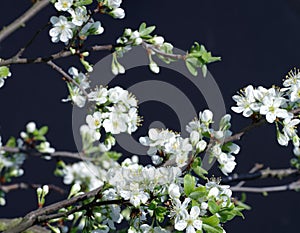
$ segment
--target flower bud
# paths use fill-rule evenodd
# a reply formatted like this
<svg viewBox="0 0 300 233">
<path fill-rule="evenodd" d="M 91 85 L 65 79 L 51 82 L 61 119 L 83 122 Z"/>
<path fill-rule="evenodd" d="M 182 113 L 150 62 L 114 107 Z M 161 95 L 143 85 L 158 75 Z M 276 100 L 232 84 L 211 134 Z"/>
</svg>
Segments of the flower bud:
<svg viewBox="0 0 300 233">
<path fill-rule="evenodd" d="M 117 8 L 113 10 L 110 12 L 110 14 L 111 16 L 117 19 L 123 19 L 125 16 L 125 11 L 121 8 Z"/>
<path fill-rule="evenodd" d="M 26 129 L 28 133 L 33 133 L 36 129 L 36 124 L 34 122 L 30 122 L 26 125 Z"/>
</svg>

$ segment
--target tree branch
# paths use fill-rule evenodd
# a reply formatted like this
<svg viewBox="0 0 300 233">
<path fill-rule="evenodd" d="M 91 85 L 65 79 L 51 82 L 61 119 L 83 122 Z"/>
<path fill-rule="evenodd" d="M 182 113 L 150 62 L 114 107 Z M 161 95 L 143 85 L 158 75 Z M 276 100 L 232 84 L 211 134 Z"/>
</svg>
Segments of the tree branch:
<svg viewBox="0 0 300 233">
<path fill-rule="evenodd" d="M 38 1 L 28 10 L 22 15 L 14 21 L 9 25 L 3 28 L 0 32 L 0 42 L 2 41 L 12 33 L 20 27 L 27 21 L 34 16 L 41 10 L 49 4 L 49 0 L 41 0 L 39 1 Z"/>
<path fill-rule="evenodd" d="M 48 219 L 45 216 L 52 214 L 63 208 L 65 208 L 81 202 L 90 198 L 96 197 L 99 194 L 103 187 L 99 187 L 99 188 L 72 198 L 58 202 L 48 206 L 36 210 L 29 213 L 22 219 L 20 223 L 13 227 L 3 232 L 4 233 L 18 233 L 23 231 L 27 229 L 36 224 L 41 223 L 38 218 L 42 216 L 43 216 L 42 221 L 47 221 L 44 219 Z"/>
<path fill-rule="evenodd" d="M 87 160 L 91 161 L 93 159 L 88 157 L 87 157 L 81 152 L 77 153 L 73 152 L 61 151 L 57 151 L 53 153 L 50 154 L 46 153 L 42 153 L 35 151 L 25 150 L 15 147 L 2 147 L 1 146 L 0 151 L 3 151 L 11 153 L 22 153 L 30 155 L 41 156 L 45 156 L 49 155 L 52 157 L 63 157 L 76 159 L 81 160 Z"/>
<path fill-rule="evenodd" d="M 64 76 L 64 79 L 65 77 L 67 81 L 72 83 L 77 87 L 78 87 L 85 97 L 87 101 L 88 99 L 88 95 L 84 88 L 81 87 L 80 84 L 79 84 L 68 74 L 60 67 L 53 62 L 52 61 L 48 61 L 47 64 L 53 68 L 55 70 Z"/>
<path fill-rule="evenodd" d="M 299 190 L 300 188 L 300 181 L 296 181 L 286 185 L 277 186 L 265 187 L 238 187 L 234 186 L 230 188 L 232 191 L 236 192 L 240 192 L 257 193 L 264 193 L 273 192 L 286 191 Z"/>
<path fill-rule="evenodd" d="M 176 54 L 172 54 L 166 53 L 160 50 L 153 45 L 149 44 L 144 41 L 142 43 L 143 47 L 147 50 L 151 50 L 156 53 L 162 56 L 173 59 L 178 60 L 184 60 L 186 59 L 186 55 Z"/>
<path fill-rule="evenodd" d="M 27 189 L 31 188 L 36 189 L 43 186 L 44 185 L 38 184 L 31 184 L 22 182 L 22 183 L 11 184 L 7 185 L 1 185 L 0 183 L 0 190 L 5 191 L 3 192 L 7 193 L 14 190 L 21 189 Z M 48 187 L 52 190 L 57 192 L 61 194 L 65 194 L 65 190 L 57 186 L 50 184 L 48 184 Z"/>
<path fill-rule="evenodd" d="M 28 58 L 22 58 L 17 56 L 18 54 L 8 59 L 4 60 L 0 60 L 0 66 L 15 64 L 23 64 L 42 63 L 46 63 L 46 62 L 55 60 L 61 58 L 70 57 L 68 56 L 78 55 L 82 52 L 101 51 L 109 50 L 107 51 L 109 51 L 113 49 L 113 45 L 96 45 L 89 48 L 85 49 L 84 49 L 81 51 L 78 50 L 74 55 L 71 51 L 62 51 L 58 52 L 46 57 Z"/>
<path fill-rule="evenodd" d="M 292 168 L 284 169 L 270 169 L 269 168 L 256 172 L 252 173 L 240 174 L 234 174 L 231 176 L 226 177 L 222 179 L 221 183 L 224 184 L 229 184 L 235 182 L 251 180 L 260 179 L 270 178 L 270 177 L 282 179 L 283 178 L 295 175 L 300 175 L 300 171 L 296 169 L 290 169 Z M 240 187 L 240 185 L 238 185 L 234 187 Z"/>
</svg>

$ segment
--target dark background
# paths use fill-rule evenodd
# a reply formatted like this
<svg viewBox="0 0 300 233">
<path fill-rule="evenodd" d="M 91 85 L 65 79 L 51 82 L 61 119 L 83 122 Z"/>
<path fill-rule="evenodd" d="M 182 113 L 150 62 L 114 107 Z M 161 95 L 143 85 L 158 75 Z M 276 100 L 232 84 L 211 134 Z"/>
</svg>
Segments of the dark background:
<svg viewBox="0 0 300 233">
<path fill-rule="evenodd" d="M 251 83 L 257 86 L 262 85 L 269 87 L 273 84 L 280 85 L 281 81 L 290 69 L 299 66 L 300 56 L 299 44 L 300 40 L 300 0 L 282 0 L 264 1 L 260 0 L 244 1 L 236 0 L 228 1 L 204 0 L 179 1 L 163 0 L 141 1 L 125 0 L 123 5 L 127 14 L 125 20 L 114 20 L 106 16 L 99 17 L 105 28 L 105 34 L 90 39 L 89 44 L 111 44 L 120 35 L 125 27 L 137 28 L 140 23 L 144 21 L 157 26 L 156 34 L 162 35 L 176 47 L 185 50 L 195 41 L 199 41 L 215 54 L 222 56 L 222 61 L 209 66 L 210 71 L 219 85 L 229 112 L 233 114 L 233 130 L 237 130 L 250 122 L 231 112 L 230 108 L 234 103 L 230 97 L 239 89 Z M 61 80 L 60 75 L 44 64 L 11 65 L 12 77 L 8 78 L 5 85 L 0 91 L 0 133 L 5 142 L 11 135 L 17 136 L 28 121 L 35 120 L 39 126 L 45 124 L 50 127 L 49 140 L 57 150 L 75 150 L 72 132 L 72 106 L 59 101 L 67 95 L 66 84 Z M 247 201 L 254 209 L 245 213 L 246 220 L 236 219 L 224 226 L 228 232 L 234 233 L 241 232 L 297 232 L 299 217 L 299 194 L 295 192 L 271 193 L 267 197 L 257 194 L 249 194 Z M 257 161 L 274 168 L 283 168 L 289 166 L 289 160 L 292 156 L 292 147 L 284 148 L 277 146 L 274 125 L 262 127 L 251 132 L 238 143 L 243 147 L 237 158 L 238 163 L 237 172 L 248 172 Z M 0 44 L 0 57 L 5 58 L 11 57 L 30 39 L 37 29 L 42 27 L 55 12 L 53 6 L 48 6 L 22 28 L 10 36 Z M 7 195 L 7 205 L 0 208 L 0 217 L 16 217 L 36 208 L 36 199 L 34 190 L 13 191 Z M 25 164 L 25 175 L 15 181 L 27 180 L 33 183 L 50 183 L 62 184 L 61 178 L 53 178 L 52 172 L 56 163 L 30 157 Z M 126 75 L 114 80 L 124 86 L 147 79 L 161 79 L 176 83 L 188 92 L 192 92 L 193 88 L 184 78 L 164 68 L 159 76 L 153 76 L 146 67 L 128 71 Z M 140 107 L 141 115 L 148 116 L 143 125 L 148 126 L 152 120 L 161 120 L 170 128 L 177 129 L 176 113 L 163 104 L 155 103 L 147 103 Z M 0 27 L 8 24 L 30 6 L 30 0 L 11 0 L 1 4 Z M 52 45 L 46 28 L 24 55 L 29 57 L 46 56 L 61 49 L 64 45 Z M 95 63 L 109 52 L 97 52 L 89 59 Z M 73 64 L 77 64 L 77 60 L 70 58 L 68 62 L 61 60 L 56 62 L 66 68 Z M 278 182 L 270 181 L 250 181 L 248 185 L 270 185 Z M 48 203 L 63 198 L 56 194 L 51 194 Z M 205 108 L 205 104 L 196 101 L 198 111 Z M 141 134 L 147 131 L 143 128 Z"/>
</svg>

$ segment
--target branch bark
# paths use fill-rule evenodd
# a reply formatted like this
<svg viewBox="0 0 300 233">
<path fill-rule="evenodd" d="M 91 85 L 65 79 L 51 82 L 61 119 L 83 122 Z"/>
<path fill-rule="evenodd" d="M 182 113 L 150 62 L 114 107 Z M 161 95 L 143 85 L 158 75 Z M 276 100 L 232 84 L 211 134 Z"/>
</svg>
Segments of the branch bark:
<svg viewBox="0 0 300 233">
<path fill-rule="evenodd" d="M 76 159 L 81 160 L 87 160 L 91 161 L 93 159 L 88 157 L 87 157 L 81 152 L 77 153 L 73 152 L 61 151 L 57 151 L 53 153 L 49 154 L 39 153 L 41 152 L 23 150 L 19 148 L 15 147 L 2 147 L 1 146 L 0 151 L 3 151 L 11 153 L 22 153 L 30 155 L 41 156 L 45 156 L 49 155 L 52 157 L 63 157 Z"/>
<path fill-rule="evenodd" d="M 14 21 L 9 25 L 3 28 L 0 32 L 0 42 L 2 41 L 11 34 L 15 31 L 31 18 L 34 16 L 41 10 L 49 4 L 49 0 L 41 0 L 39 1 L 38 1 L 28 10 L 22 15 Z"/>
<path fill-rule="evenodd" d="M 281 179 L 287 177 L 295 175 L 300 175 L 300 171 L 296 169 L 290 169 L 292 168 L 284 169 L 269 169 L 269 168 L 257 172 L 251 173 L 250 172 L 245 174 L 234 174 L 234 175 L 223 178 L 221 182 L 223 184 L 229 184 L 234 182 L 245 181 L 249 180 L 262 179 L 272 177 Z M 239 187 L 242 185 L 238 185 L 234 187 Z"/>
<path fill-rule="evenodd" d="M 296 181 L 286 185 L 277 186 L 265 187 L 238 187 L 234 186 L 230 188 L 233 192 L 238 192 L 257 193 L 267 193 L 272 192 L 287 191 L 300 190 L 300 181 Z"/>
<path fill-rule="evenodd" d="M 101 51 L 105 51 L 105 50 L 109 51 L 113 49 L 113 45 L 96 45 L 89 48 L 81 50 L 83 51 L 78 51 L 74 54 L 70 51 L 62 51 L 58 52 L 46 57 L 28 58 L 24 58 L 17 56 L 18 54 L 8 59 L 4 60 L 0 60 L 0 66 L 2 66 L 14 64 L 24 64 L 41 63 L 45 63 L 49 61 L 57 60 L 58 59 L 67 57 L 80 54 L 82 52 Z"/>
<path fill-rule="evenodd" d="M 84 194 L 65 200 L 61 201 L 40 209 L 38 209 L 27 214 L 20 222 L 20 223 L 7 230 L 3 231 L 3 233 L 17 233 L 22 232 L 31 227 L 38 224 L 43 223 L 49 220 L 58 218 L 65 217 L 73 213 L 86 209 L 90 207 L 103 205 L 120 204 L 124 201 L 122 200 L 112 200 L 97 202 L 95 199 L 88 203 L 84 204 L 79 204 L 82 202 L 91 198 L 97 198 L 101 191 L 102 187 L 96 189 Z M 57 213 L 58 210 L 72 206 L 73 205 L 77 205 L 70 210 L 64 213 L 60 212 Z"/>
<path fill-rule="evenodd" d="M 7 185 L 1 185 L 0 183 L 0 190 L 5 191 L 3 192 L 7 193 L 14 190 L 21 189 L 27 189 L 31 188 L 36 189 L 43 186 L 40 184 L 31 184 L 22 182 L 22 183 L 11 184 Z M 51 190 L 52 190 L 57 192 L 61 194 L 65 194 L 65 190 L 55 185 L 49 184 L 48 185 Z"/>
</svg>

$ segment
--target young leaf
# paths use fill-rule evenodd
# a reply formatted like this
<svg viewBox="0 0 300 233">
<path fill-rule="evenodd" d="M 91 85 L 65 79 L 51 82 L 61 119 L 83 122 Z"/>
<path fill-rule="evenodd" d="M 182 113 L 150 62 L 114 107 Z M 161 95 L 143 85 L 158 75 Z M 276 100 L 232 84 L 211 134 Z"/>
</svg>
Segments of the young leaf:
<svg viewBox="0 0 300 233">
<path fill-rule="evenodd" d="M 196 182 L 195 181 L 195 177 L 191 176 L 192 175 L 188 174 L 186 176 L 185 174 L 184 181 L 184 191 L 187 196 L 194 190 Z"/>
</svg>

